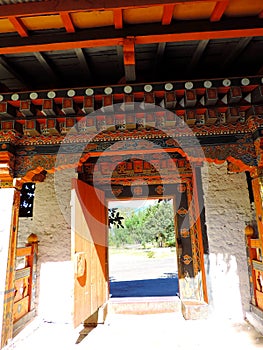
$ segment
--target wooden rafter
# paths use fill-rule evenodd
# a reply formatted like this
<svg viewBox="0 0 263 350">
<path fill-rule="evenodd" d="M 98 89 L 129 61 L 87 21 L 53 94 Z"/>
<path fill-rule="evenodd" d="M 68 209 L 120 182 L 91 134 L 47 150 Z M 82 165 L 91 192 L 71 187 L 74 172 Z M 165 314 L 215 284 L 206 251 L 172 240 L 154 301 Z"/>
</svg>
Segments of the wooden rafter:
<svg viewBox="0 0 263 350">
<path fill-rule="evenodd" d="M 69 12 L 63 11 L 64 12 L 60 12 L 60 16 L 62 20 L 66 30 L 69 33 L 73 33 L 75 32 L 75 28 L 71 18 Z"/>
<path fill-rule="evenodd" d="M 26 79 L 12 67 L 8 61 L 8 59 L 2 56 L 0 56 L 0 65 L 2 65 L 10 74 L 11 75 L 23 85 L 24 85 L 24 87 L 28 88 L 32 87 L 28 84 L 29 80 L 27 79 Z"/>
<path fill-rule="evenodd" d="M 120 68 L 123 67 L 123 48 L 121 46 L 117 45 L 116 47 L 118 62 L 118 64 Z"/>
<path fill-rule="evenodd" d="M 162 24 L 165 25 L 169 25 L 171 22 L 173 17 L 173 13 L 175 5 L 173 4 L 166 4 L 168 5 L 164 5 L 164 7 L 162 19 Z"/>
<path fill-rule="evenodd" d="M 90 70 L 85 54 L 81 48 L 77 48 L 76 50 L 75 48 L 75 52 L 79 62 L 80 68 L 83 73 L 88 80 L 92 79 L 91 78 L 91 74 Z"/>
<path fill-rule="evenodd" d="M 182 42 L 186 41 L 231 38 L 252 37 L 263 36 L 263 22 L 259 19 L 252 19 L 235 20 L 231 19 L 230 21 L 226 20 L 212 23 L 196 21 L 188 22 L 179 22 L 166 26 L 159 24 L 146 24 L 134 26 L 132 31 L 134 38 L 135 44 L 150 44 L 164 42 Z M 69 33 L 56 35 L 52 34 L 44 34 L 37 38 L 32 35 L 26 38 L 16 38 L 10 37 L 8 41 L 4 38 L 0 38 L 0 54 L 10 54 L 28 52 L 60 50 L 66 50 L 80 48 L 112 46 L 122 45 L 125 39 L 131 35 L 131 28 L 124 28 L 117 31 L 113 28 L 109 28 L 105 31 L 98 28 L 88 30 L 84 30 L 77 33 Z"/>
<path fill-rule="evenodd" d="M 198 63 L 202 56 L 209 42 L 209 40 L 201 40 L 198 44 L 193 56 L 192 57 L 190 64 L 188 66 L 188 72 L 192 71 Z"/>
<path fill-rule="evenodd" d="M 26 37 L 28 36 L 28 32 L 27 29 L 23 23 L 20 18 L 13 16 L 9 16 L 8 19 L 12 24 L 18 33 L 21 37 Z"/>
<path fill-rule="evenodd" d="M 126 81 L 132 81 L 136 80 L 135 65 L 135 47 L 134 38 L 130 37 L 132 38 L 128 38 L 124 39 L 123 44 L 123 56 L 125 75 Z"/>
<path fill-rule="evenodd" d="M 159 43 L 157 46 L 157 48 L 156 52 L 154 65 L 153 69 L 154 70 L 153 73 L 155 76 L 157 72 L 157 69 L 160 63 L 163 59 L 164 51 L 165 53 L 166 44 L 164 41 L 163 43 Z"/>
<path fill-rule="evenodd" d="M 114 23 L 115 29 L 122 29 L 123 27 L 123 18 L 122 9 L 118 9 L 114 10 Z"/>
<path fill-rule="evenodd" d="M 1 11 L 0 18 L 11 16 L 30 16 L 34 15 L 47 14 L 52 14 L 59 13 L 64 11 L 69 12 L 105 10 L 122 9 L 127 9 L 136 7 L 159 6 L 173 4 L 203 2 L 215 2 L 215 0 L 145 0 L 125 0 L 127 1 L 111 0 L 107 1 L 103 0 L 92 1 L 80 0 L 76 1 L 54 0 L 45 1 L 24 3 L 10 4 L 1 6 Z"/>
<path fill-rule="evenodd" d="M 217 1 L 217 2 L 213 11 L 210 17 L 210 21 L 213 22 L 220 21 L 220 20 L 224 13 L 229 3 L 229 0 L 227 1 Z"/>
<path fill-rule="evenodd" d="M 251 37 L 244 37 L 246 38 L 241 38 L 235 48 L 231 51 L 229 55 L 223 63 L 223 67 L 221 68 L 225 69 L 227 67 L 225 66 L 230 66 L 235 60 L 243 51 L 249 44 L 253 38 Z"/>
<path fill-rule="evenodd" d="M 34 52 L 34 54 L 36 58 L 48 75 L 52 81 L 58 83 L 58 78 L 51 66 L 45 57 L 43 53 L 39 52 Z"/>
</svg>

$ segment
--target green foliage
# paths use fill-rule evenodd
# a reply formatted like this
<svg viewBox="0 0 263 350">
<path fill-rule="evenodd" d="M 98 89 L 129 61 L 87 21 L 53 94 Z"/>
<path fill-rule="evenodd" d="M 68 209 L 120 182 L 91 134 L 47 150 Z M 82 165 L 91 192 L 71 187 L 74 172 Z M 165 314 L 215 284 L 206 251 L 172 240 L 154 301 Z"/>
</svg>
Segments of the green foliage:
<svg viewBox="0 0 263 350">
<path fill-rule="evenodd" d="M 117 216 L 117 210 L 115 208 L 114 217 L 121 218 L 121 225 L 119 222 L 116 226 L 111 225 L 109 240 L 109 244 L 119 247 L 128 244 L 140 244 L 144 246 L 148 243 L 154 244 L 160 246 L 175 246 L 174 217 L 174 213 L 172 201 L 165 200 L 138 211 L 136 211 L 129 209 L 120 211 L 121 213 Z"/>
</svg>

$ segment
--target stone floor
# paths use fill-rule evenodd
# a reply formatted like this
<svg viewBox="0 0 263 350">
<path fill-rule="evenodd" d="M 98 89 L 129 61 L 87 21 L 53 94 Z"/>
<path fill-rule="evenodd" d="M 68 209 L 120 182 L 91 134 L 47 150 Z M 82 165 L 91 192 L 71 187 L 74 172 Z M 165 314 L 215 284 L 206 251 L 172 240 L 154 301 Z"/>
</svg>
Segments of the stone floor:
<svg viewBox="0 0 263 350">
<path fill-rule="evenodd" d="M 53 349 L 74 350 L 100 350 L 105 349 L 124 350 L 149 350 L 174 349 L 179 350 L 183 349 L 192 350 L 231 349 L 246 350 L 263 349 L 263 335 L 259 333 L 250 325 L 246 321 L 236 323 L 224 320 L 215 319 L 187 321 L 183 319 L 181 313 L 173 313 L 166 313 L 146 315 L 128 315 L 112 314 L 108 315 L 105 323 L 87 331 L 87 335 L 82 334 L 83 327 L 81 326 L 73 331 L 70 325 L 62 324 L 45 323 L 40 320 L 34 321 L 16 337 L 13 340 L 4 350 L 16 349 L 17 350 Z"/>
</svg>

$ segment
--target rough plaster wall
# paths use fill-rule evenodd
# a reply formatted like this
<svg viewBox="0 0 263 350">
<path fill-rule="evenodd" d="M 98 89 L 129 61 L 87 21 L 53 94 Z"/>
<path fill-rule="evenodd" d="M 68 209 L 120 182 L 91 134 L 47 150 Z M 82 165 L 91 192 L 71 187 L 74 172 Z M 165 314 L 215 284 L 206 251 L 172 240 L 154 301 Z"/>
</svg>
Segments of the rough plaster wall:
<svg viewBox="0 0 263 350">
<path fill-rule="evenodd" d="M 235 174 L 227 174 L 227 167 L 225 162 L 223 165 L 208 164 L 208 171 L 202 170 L 202 179 L 204 186 L 204 200 L 209 246 L 209 255 L 206 260 L 207 264 L 207 278 L 209 294 L 210 310 L 214 316 L 235 319 L 243 318 L 245 314 L 249 309 L 249 304 L 251 299 L 250 294 L 245 238 L 244 231 L 247 222 L 252 220 L 253 214 L 250 204 L 245 173 Z"/>
<path fill-rule="evenodd" d="M 71 240 L 70 217 L 70 203 L 71 175 L 59 173 L 55 175 L 48 175 L 44 182 L 36 184 L 33 215 L 33 218 L 20 218 L 19 223 L 19 245 L 23 246 L 31 232 L 38 235 L 39 241 L 39 246 L 37 284 L 37 295 L 36 302 L 38 305 L 38 313 L 44 320 L 52 322 L 71 322 L 72 318 L 71 314 L 73 302 L 72 298 L 73 282 L 73 269 L 71 261 Z M 55 184 L 54 178 L 64 185 L 60 188 Z"/>
</svg>

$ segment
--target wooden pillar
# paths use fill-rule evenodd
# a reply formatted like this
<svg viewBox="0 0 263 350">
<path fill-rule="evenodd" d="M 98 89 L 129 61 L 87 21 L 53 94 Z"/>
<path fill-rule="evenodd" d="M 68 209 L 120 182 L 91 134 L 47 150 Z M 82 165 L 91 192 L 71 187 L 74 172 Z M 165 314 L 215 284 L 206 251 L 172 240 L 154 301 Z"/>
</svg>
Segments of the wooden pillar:
<svg viewBox="0 0 263 350">
<path fill-rule="evenodd" d="M 0 234 L 1 238 L 0 245 L 0 262 L 1 260 L 0 269 L 0 330 L 1 340 L 0 349 L 7 344 L 8 340 L 12 338 L 13 326 L 13 313 L 14 291 L 15 263 L 16 255 L 17 233 L 20 198 L 20 191 L 17 189 L 15 179 L 11 182 L 6 181 L 1 183 L 0 192 L 0 211 L 1 215 L 0 226 Z"/>
<path fill-rule="evenodd" d="M 252 234 L 246 233 L 249 252 L 252 280 L 254 292 L 252 303 L 261 310 L 263 311 L 263 168 L 262 168 L 253 173 L 252 186 L 255 206 L 257 226 L 257 233 Z"/>
<path fill-rule="evenodd" d="M 198 201 L 196 189 L 193 192 L 193 179 L 189 178 L 186 182 L 178 185 L 176 196 L 177 201 L 176 205 L 177 211 L 177 246 L 179 258 L 178 270 L 180 297 L 182 302 L 182 312 L 185 319 L 195 319 L 206 318 L 208 314 L 207 296 L 204 264 L 203 257 L 202 235 L 200 222 L 199 221 L 199 208 L 197 211 Z"/>
</svg>

